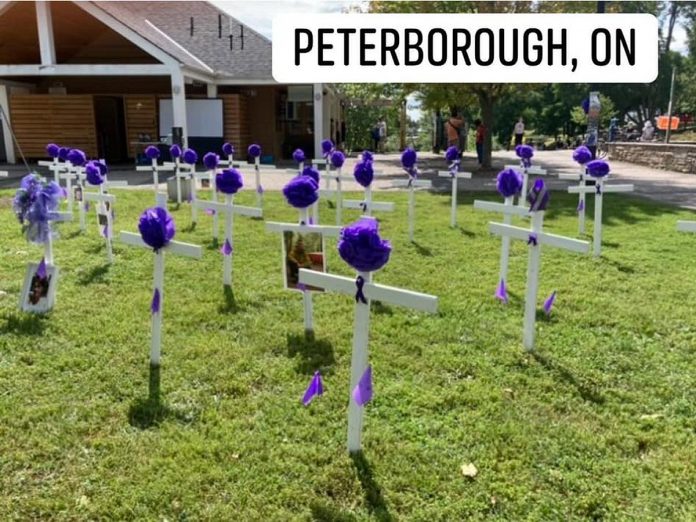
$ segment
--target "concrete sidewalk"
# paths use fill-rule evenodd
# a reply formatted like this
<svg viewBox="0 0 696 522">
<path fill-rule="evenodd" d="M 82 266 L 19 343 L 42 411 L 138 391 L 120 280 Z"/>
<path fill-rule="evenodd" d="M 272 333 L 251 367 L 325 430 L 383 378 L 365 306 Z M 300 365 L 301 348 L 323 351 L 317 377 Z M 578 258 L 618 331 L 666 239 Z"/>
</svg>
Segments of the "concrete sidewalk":
<svg viewBox="0 0 696 522">
<path fill-rule="evenodd" d="M 644 166 L 623 162 L 610 162 L 612 169 L 611 180 L 634 184 L 638 195 L 657 201 L 696 210 L 696 176 L 677 172 L 650 169 Z M 519 162 L 513 151 L 498 151 L 493 154 L 493 168 L 489 170 L 479 170 L 474 153 L 465 153 L 461 170 L 473 172 L 472 180 L 462 180 L 459 184 L 459 191 L 495 191 L 495 177 L 504 165 Z M 405 179 L 406 175 L 400 165 L 400 154 L 376 154 L 375 159 L 375 170 L 381 174 L 375 177 L 374 190 L 399 190 L 388 187 L 395 179 Z M 552 173 L 578 173 L 578 167 L 572 159 L 572 150 L 537 151 L 532 163 L 548 170 Z M 418 164 L 421 178 L 430 179 L 436 192 L 448 192 L 451 186 L 449 179 L 437 177 L 437 170 L 446 170 L 447 166 L 443 156 L 420 151 Z M 112 180 L 127 180 L 134 189 L 147 189 L 153 181 L 150 173 L 136 172 L 130 165 L 114 167 L 108 178 Z M 285 168 L 293 168 L 293 163 L 286 161 L 278 171 L 262 171 L 262 185 L 265 190 L 277 191 L 282 189 L 293 174 L 285 174 Z M 27 169 L 22 165 L 7 165 L 0 168 L 10 172 L 9 178 L 0 178 L 0 188 L 16 188 Z M 552 175 L 544 178 L 551 190 L 566 190 L 571 183 L 563 181 Z M 247 165 L 244 190 L 254 190 L 253 165 Z M 357 158 L 348 158 L 342 170 L 344 174 L 351 175 Z M 354 191 L 363 190 L 357 183 L 344 183 L 344 190 Z M 45 168 L 31 164 L 47 177 L 51 173 Z"/>
</svg>

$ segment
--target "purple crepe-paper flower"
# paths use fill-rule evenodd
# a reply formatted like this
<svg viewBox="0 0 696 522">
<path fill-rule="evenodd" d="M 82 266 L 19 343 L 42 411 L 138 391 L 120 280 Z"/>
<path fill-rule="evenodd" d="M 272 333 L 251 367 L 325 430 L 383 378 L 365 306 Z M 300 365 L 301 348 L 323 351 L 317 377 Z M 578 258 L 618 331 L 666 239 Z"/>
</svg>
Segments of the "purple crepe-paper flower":
<svg viewBox="0 0 696 522">
<path fill-rule="evenodd" d="M 355 387 L 352 392 L 353 398 L 358 405 L 363 406 L 371 400 L 373 396 L 372 371 L 371 365 L 368 366 Z"/>
<path fill-rule="evenodd" d="M 95 165 L 99 170 L 101 175 L 104 176 L 108 174 L 109 170 L 109 169 L 105 161 L 106 160 L 92 160 Z"/>
<path fill-rule="evenodd" d="M 581 212 L 585 210 L 585 204 L 584 200 L 580 200 L 578 205 L 577 208 L 577 212 Z"/>
<path fill-rule="evenodd" d="M 47 269 L 46 265 L 45 258 L 43 256 L 39 264 L 35 273 L 35 275 L 41 279 L 45 279 L 47 276 Z"/>
<path fill-rule="evenodd" d="M 153 145 L 151 145 L 145 148 L 145 155 L 150 159 L 157 159 L 160 157 L 160 153 L 159 148 Z"/>
<path fill-rule="evenodd" d="M 299 148 L 293 152 L 292 156 L 295 162 L 300 163 L 306 162 L 305 161 L 305 155 L 303 150 Z"/>
<path fill-rule="evenodd" d="M 256 158 L 260 156 L 261 154 L 261 149 L 260 145 L 256 144 L 251 144 L 248 148 L 248 153 L 251 157 Z"/>
<path fill-rule="evenodd" d="M 546 210 L 549 200 L 549 193 L 542 179 L 537 179 L 527 194 L 527 202 L 530 203 L 530 212 Z"/>
<path fill-rule="evenodd" d="M 195 165 L 198 160 L 198 156 L 196 152 L 192 149 L 191 148 L 187 148 L 183 153 L 183 158 L 184 162 L 190 165 Z"/>
<path fill-rule="evenodd" d="M 521 191 L 523 182 L 522 177 L 515 169 L 503 169 L 497 176 L 497 180 L 496 184 L 498 192 L 505 198 L 514 196 Z"/>
<path fill-rule="evenodd" d="M 153 296 L 151 303 L 151 312 L 152 314 L 159 313 L 160 311 L 161 302 L 161 298 L 159 289 L 156 288 L 154 291 Z"/>
<path fill-rule="evenodd" d="M 369 150 L 364 150 L 362 153 L 362 161 L 368 161 L 372 162 L 374 159 L 372 152 L 368 151 Z"/>
<path fill-rule="evenodd" d="M 312 178 L 304 176 L 298 176 L 289 181 L 283 189 L 283 193 L 289 204 L 296 208 L 306 208 L 315 203 L 318 199 L 318 184 Z"/>
<path fill-rule="evenodd" d="M 218 166 L 220 158 L 215 152 L 209 152 L 204 155 L 203 159 L 203 163 L 205 167 L 209 170 L 213 170 Z"/>
<path fill-rule="evenodd" d="M 169 152 L 170 150 L 170 155 L 175 159 L 181 157 L 182 153 L 182 150 L 180 146 L 176 144 L 174 144 L 170 147 Z"/>
<path fill-rule="evenodd" d="M 582 165 L 587 163 L 592 160 L 592 153 L 589 148 L 584 145 L 581 145 L 574 150 L 572 156 L 574 161 Z"/>
<path fill-rule="evenodd" d="M 333 167 L 337 169 L 342 167 L 345 161 L 345 155 L 340 151 L 333 151 L 330 156 L 330 160 Z"/>
<path fill-rule="evenodd" d="M 334 143 L 329 139 L 324 139 L 321 143 L 322 154 L 324 158 L 327 158 L 334 148 Z"/>
<path fill-rule="evenodd" d="M 225 169 L 215 175 L 216 189 L 220 192 L 227 194 L 236 194 L 243 186 L 243 178 L 241 173 L 237 169 L 232 168 L 228 169 Z"/>
<path fill-rule="evenodd" d="M 98 165 L 96 161 L 89 161 L 85 167 L 86 179 L 89 184 L 97 186 L 100 185 L 104 182 L 104 177 L 101 170 Z"/>
<path fill-rule="evenodd" d="M 220 251 L 224 256 L 228 256 L 232 255 L 233 249 L 232 245 L 231 244 L 228 239 L 225 239 L 225 241 L 223 245 L 220 250 Z"/>
<path fill-rule="evenodd" d="M 602 160 L 594 160 L 587 163 L 586 166 L 588 174 L 593 177 L 603 177 L 608 175 L 610 171 L 610 166 L 606 161 Z"/>
<path fill-rule="evenodd" d="M 524 159 L 531 159 L 534 155 L 534 150 L 531 146 L 524 144 L 520 144 L 515 147 L 515 152 L 518 157 Z"/>
<path fill-rule="evenodd" d="M 142 238 L 145 243 L 156 251 L 167 245 L 175 235 L 175 223 L 171 215 L 165 209 L 158 207 L 153 207 L 145 210 L 140 217 L 138 227 Z"/>
<path fill-rule="evenodd" d="M 354 176 L 356 180 L 361 186 L 366 187 L 370 186 L 374 178 L 373 162 L 363 160 L 355 164 L 354 171 Z"/>
<path fill-rule="evenodd" d="M 320 173 L 314 166 L 310 165 L 308 166 L 303 168 L 301 175 L 304 176 L 308 177 L 312 179 L 318 184 L 320 179 Z"/>
<path fill-rule="evenodd" d="M 417 159 L 417 155 L 416 151 L 411 148 L 407 148 L 401 155 L 401 163 L 404 169 L 410 171 L 415 166 Z"/>
<path fill-rule="evenodd" d="M 63 161 L 67 161 L 68 159 L 68 155 L 70 151 L 71 150 L 66 147 L 60 147 L 58 154 L 59 159 Z"/>
<path fill-rule="evenodd" d="M 457 147 L 455 146 L 449 146 L 445 153 L 445 158 L 448 163 L 451 163 L 459 158 L 459 151 Z"/>
<path fill-rule="evenodd" d="M 13 201 L 13 210 L 22 227 L 28 241 L 39 244 L 47 242 L 52 235 L 49 221 L 57 219 L 57 211 L 60 201 L 64 196 L 64 191 L 58 184 L 53 181 L 48 182 L 38 174 L 32 173 L 24 177 L 20 183 L 20 187 L 15 194 Z"/>
<path fill-rule="evenodd" d="M 495 294 L 495 298 L 499 299 L 501 301 L 506 304 L 508 304 L 508 295 L 506 285 L 504 279 L 501 279 L 499 285 L 496 290 Z"/>
<path fill-rule="evenodd" d="M 230 156 L 234 154 L 235 152 L 234 146 L 230 143 L 229 142 L 225 142 L 222 147 L 222 151 L 226 156 Z"/>
<path fill-rule="evenodd" d="M 59 154 L 60 148 L 57 144 L 53 143 L 48 143 L 50 144 L 47 144 L 45 149 L 47 153 L 50 157 L 55 158 L 59 157 Z"/>
<path fill-rule="evenodd" d="M 378 270 L 388 262 L 392 248 L 389 241 L 381 239 L 378 232 L 378 225 L 376 220 L 368 218 L 362 218 L 355 223 L 346 227 L 341 230 L 340 239 L 338 243 L 338 252 L 342 259 L 357 271 L 364 272 L 369 272 Z"/>
<path fill-rule="evenodd" d="M 551 311 L 556 298 L 556 291 L 553 291 L 551 295 L 545 300 L 543 307 L 544 311 L 549 318 Z"/>
<path fill-rule="evenodd" d="M 72 149 L 68 152 L 67 159 L 75 166 L 81 166 L 85 164 L 87 160 L 85 153 L 79 149 Z"/>
<path fill-rule="evenodd" d="M 308 406 L 312 401 L 315 396 L 323 395 L 323 383 L 321 375 L 319 371 L 316 371 L 313 376 L 311 381 L 303 396 L 302 400 L 303 406 Z"/>
<path fill-rule="evenodd" d="M 366 296 L 365 297 L 363 289 L 366 281 L 361 275 L 357 276 L 355 283 L 356 285 L 356 290 L 355 299 L 356 303 L 360 302 L 367 305 L 368 303 Z"/>
</svg>

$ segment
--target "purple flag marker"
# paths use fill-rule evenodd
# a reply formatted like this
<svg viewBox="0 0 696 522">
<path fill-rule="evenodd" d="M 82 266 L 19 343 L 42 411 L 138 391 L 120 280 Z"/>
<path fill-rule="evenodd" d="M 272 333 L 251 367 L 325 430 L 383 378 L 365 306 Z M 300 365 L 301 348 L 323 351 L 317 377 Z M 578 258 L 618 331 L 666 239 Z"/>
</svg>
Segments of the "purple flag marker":
<svg viewBox="0 0 696 522">
<path fill-rule="evenodd" d="M 45 279 L 47 276 L 47 270 L 45 260 L 43 257 L 37 268 L 36 272 L 36 276 L 40 278 L 41 279 Z"/>
<path fill-rule="evenodd" d="M 302 399 L 302 403 L 307 406 L 311 403 L 315 396 L 323 395 L 323 383 L 321 375 L 319 371 L 316 371 Z"/>
<path fill-rule="evenodd" d="M 495 298 L 499 299 L 501 301 L 506 304 L 508 304 L 508 295 L 504 279 L 501 279 L 498 287 L 495 294 Z"/>
<path fill-rule="evenodd" d="M 220 251 L 224 256 L 229 256 L 232 254 L 233 250 L 232 246 L 229 241 L 230 240 L 226 239 L 225 242 L 221 248 Z"/>
<path fill-rule="evenodd" d="M 358 405 L 363 406 L 371 400 L 373 396 L 372 373 L 371 365 L 368 366 L 355 388 L 353 389 L 352 394 L 353 398 Z"/>
<path fill-rule="evenodd" d="M 585 207 L 584 200 L 580 200 L 580 201 L 577 207 L 577 211 L 580 212 L 584 211 Z"/>
<path fill-rule="evenodd" d="M 155 289 L 151 305 L 151 311 L 153 314 L 161 312 L 160 311 L 160 294 L 159 289 Z"/>
<path fill-rule="evenodd" d="M 262 186 L 260 184 L 257 189 L 257 193 L 259 194 L 263 194 L 264 192 L 264 190 Z"/>
<path fill-rule="evenodd" d="M 543 307 L 544 311 L 549 318 L 551 311 L 556 298 L 556 291 L 554 290 L 550 296 L 545 300 Z"/>
</svg>

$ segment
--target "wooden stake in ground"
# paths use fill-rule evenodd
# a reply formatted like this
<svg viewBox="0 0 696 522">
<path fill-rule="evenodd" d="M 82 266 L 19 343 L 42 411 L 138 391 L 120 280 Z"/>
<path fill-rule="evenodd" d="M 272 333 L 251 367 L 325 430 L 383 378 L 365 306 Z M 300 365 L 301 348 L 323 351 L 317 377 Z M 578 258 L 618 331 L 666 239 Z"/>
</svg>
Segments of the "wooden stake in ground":
<svg viewBox="0 0 696 522">
<path fill-rule="evenodd" d="M 588 173 L 595 181 L 595 186 L 588 186 L 583 183 L 577 186 L 568 187 L 568 193 L 576 193 L 595 194 L 594 228 L 593 233 L 593 255 L 598 258 L 601 254 L 602 228 L 603 200 L 603 195 L 606 193 L 631 192 L 635 189 L 633 184 L 614 185 L 604 185 L 605 178 L 609 173 L 609 165 L 602 160 L 595 160 L 587 164 L 587 169 Z"/>
<path fill-rule="evenodd" d="M 343 208 L 358 209 L 362 210 L 364 216 L 371 216 L 373 211 L 394 211 L 394 204 L 390 202 L 376 202 L 372 200 L 372 191 L 371 187 L 375 174 L 373 167 L 373 162 L 369 160 L 362 160 L 355 165 L 354 170 L 354 178 L 364 189 L 364 200 L 342 200 L 342 204 Z M 341 160 L 340 165 L 344 164 Z"/>
<path fill-rule="evenodd" d="M 525 241 L 529 247 L 529 252 L 527 276 L 527 285 L 525 297 L 525 308 L 523 341 L 526 351 L 533 351 L 535 344 L 535 327 L 538 286 L 541 258 L 541 246 L 546 245 L 580 253 L 589 253 L 589 243 L 556 235 L 546 233 L 542 231 L 544 212 L 548 203 L 548 192 L 542 180 L 538 179 L 534 184 L 528 196 L 531 207 L 529 211 L 531 215 L 531 229 L 527 229 L 499 223 L 490 223 L 489 228 L 491 233 L 505 237 Z"/>
<path fill-rule="evenodd" d="M 151 161 L 151 166 L 136 166 L 136 171 L 152 171 L 153 181 L 153 186 L 155 194 L 155 202 L 158 207 L 166 209 L 167 199 L 167 193 L 161 193 L 159 189 L 160 182 L 159 177 L 159 172 L 173 171 L 172 167 L 165 164 L 161 165 L 158 165 L 157 160 L 161 154 L 159 150 L 155 145 L 150 145 L 145 150 L 145 154 Z"/>
<path fill-rule="evenodd" d="M 150 357 L 151 366 L 160 366 L 162 318 L 164 301 L 164 258 L 166 252 L 187 257 L 198 259 L 202 258 L 202 250 L 200 246 L 174 241 L 175 229 L 174 221 L 165 209 L 157 206 L 146 210 L 141 216 L 139 226 L 140 234 L 121 232 L 120 238 L 123 243 L 132 246 L 154 250 L 154 291 L 151 305 L 152 321 L 152 331 Z"/>
<path fill-rule="evenodd" d="M 438 297 L 372 283 L 372 273 L 387 263 L 391 249 L 389 243 L 379 238 L 376 220 L 368 218 L 363 218 L 355 224 L 345 228 L 342 232 L 338 247 L 340 256 L 358 271 L 356 279 L 303 269 L 299 271 L 300 283 L 348 295 L 355 296 L 353 346 L 351 364 L 351 375 L 347 446 L 350 453 L 360 451 L 363 419 L 363 406 L 372 396 L 371 369 L 368 365 L 368 347 L 370 316 L 370 303 L 373 299 L 378 301 L 432 313 L 437 311 Z"/>
<path fill-rule="evenodd" d="M 458 179 L 472 179 L 472 173 L 468 172 L 463 172 L 448 170 L 450 171 L 438 171 L 438 177 L 451 178 L 452 183 L 451 186 L 451 207 L 450 226 L 453 228 L 457 226 L 457 208 L 458 186 Z"/>
</svg>

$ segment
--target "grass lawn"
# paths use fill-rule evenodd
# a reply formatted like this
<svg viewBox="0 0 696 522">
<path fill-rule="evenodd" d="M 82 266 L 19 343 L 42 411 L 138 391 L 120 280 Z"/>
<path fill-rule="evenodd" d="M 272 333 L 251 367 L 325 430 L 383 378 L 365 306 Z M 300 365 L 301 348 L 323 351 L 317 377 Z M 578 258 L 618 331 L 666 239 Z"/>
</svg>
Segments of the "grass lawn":
<svg viewBox="0 0 696 522">
<path fill-rule="evenodd" d="M 11 209 L 11 191 L 0 192 L 0 309 L 0 511 L 3 520 L 51 519 L 180 520 L 568 520 L 573 519 L 696 520 L 696 272 L 694 235 L 675 232 L 676 221 L 694 215 L 636 198 L 612 195 L 606 198 L 603 257 L 599 260 L 548 248 L 543 251 L 539 306 L 552 290 L 559 292 L 551 319 L 538 318 L 537 355 L 522 351 L 522 322 L 528 247 L 516 241 L 510 262 L 508 307 L 494 300 L 501 239 L 488 235 L 487 222 L 498 215 L 472 211 L 472 195 L 460 196 L 459 229 L 449 229 L 449 195 L 418 194 L 416 245 L 407 242 L 406 194 L 380 194 L 375 199 L 396 201 L 396 212 L 381 214 L 381 234 L 393 242 L 392 261 L 374 278 L 379 282 L 440 296 L 440 312 L 433 316 L 373 303 L 370 350 L 374 373 L 375 399 L 366 406 L 363 455 L 350 459 L 345 447 L 354 300 L 344 295 L 319 294 L 314 301 L 316 340 L 304 340 L 301 296 L 282 289 L 279 234 L 267 233 L 263 221 L 235 217 L 234 295 L 222 293 L 222 256 L 211 243 L 211 218 L 201 212 L 197 229 L 189 231 L 190 209 L 171 209 L 178 226 L 176 239 L 204 245 L 203 260 L 167 256 L 165 282 L 163 357 L 159 373 L 149 372 L 150 308 L 153 262 L 151 253 L 115 242 L 115 264 L 108 266 L 93 214 L 87 234 L 80 235 L 77 222 L 60 225 L 54 255 L 62 273 L 55 310 L 44 317 L 19 313 L 16 305 L 27 261 L 39 261 L 42 249 L 25 242 Z M 546 230 L 575 238 L 577 197 L 553 192 Z M 153 200 L 151 192 L 118 191 L 116 230 L 137 231 L 137 217 Z M 266 220 L 296 221 L 297 215 L 277 193 L 266 193 Z M 325 393 L 305 409 L 299 400 L 316 369 L 324 375 Z M 328 241 L 330 270 L 353 276 L 335 252 L 335 239 Z M 479 469 L 474 479 L 462 475 L 461 466 L 472 462 Z M 322 222 L 333 223 L 333 210 L 322 204 Z M 239 195 L 238 202 L 252 205 L 254 193 Z"/>
</svg>

